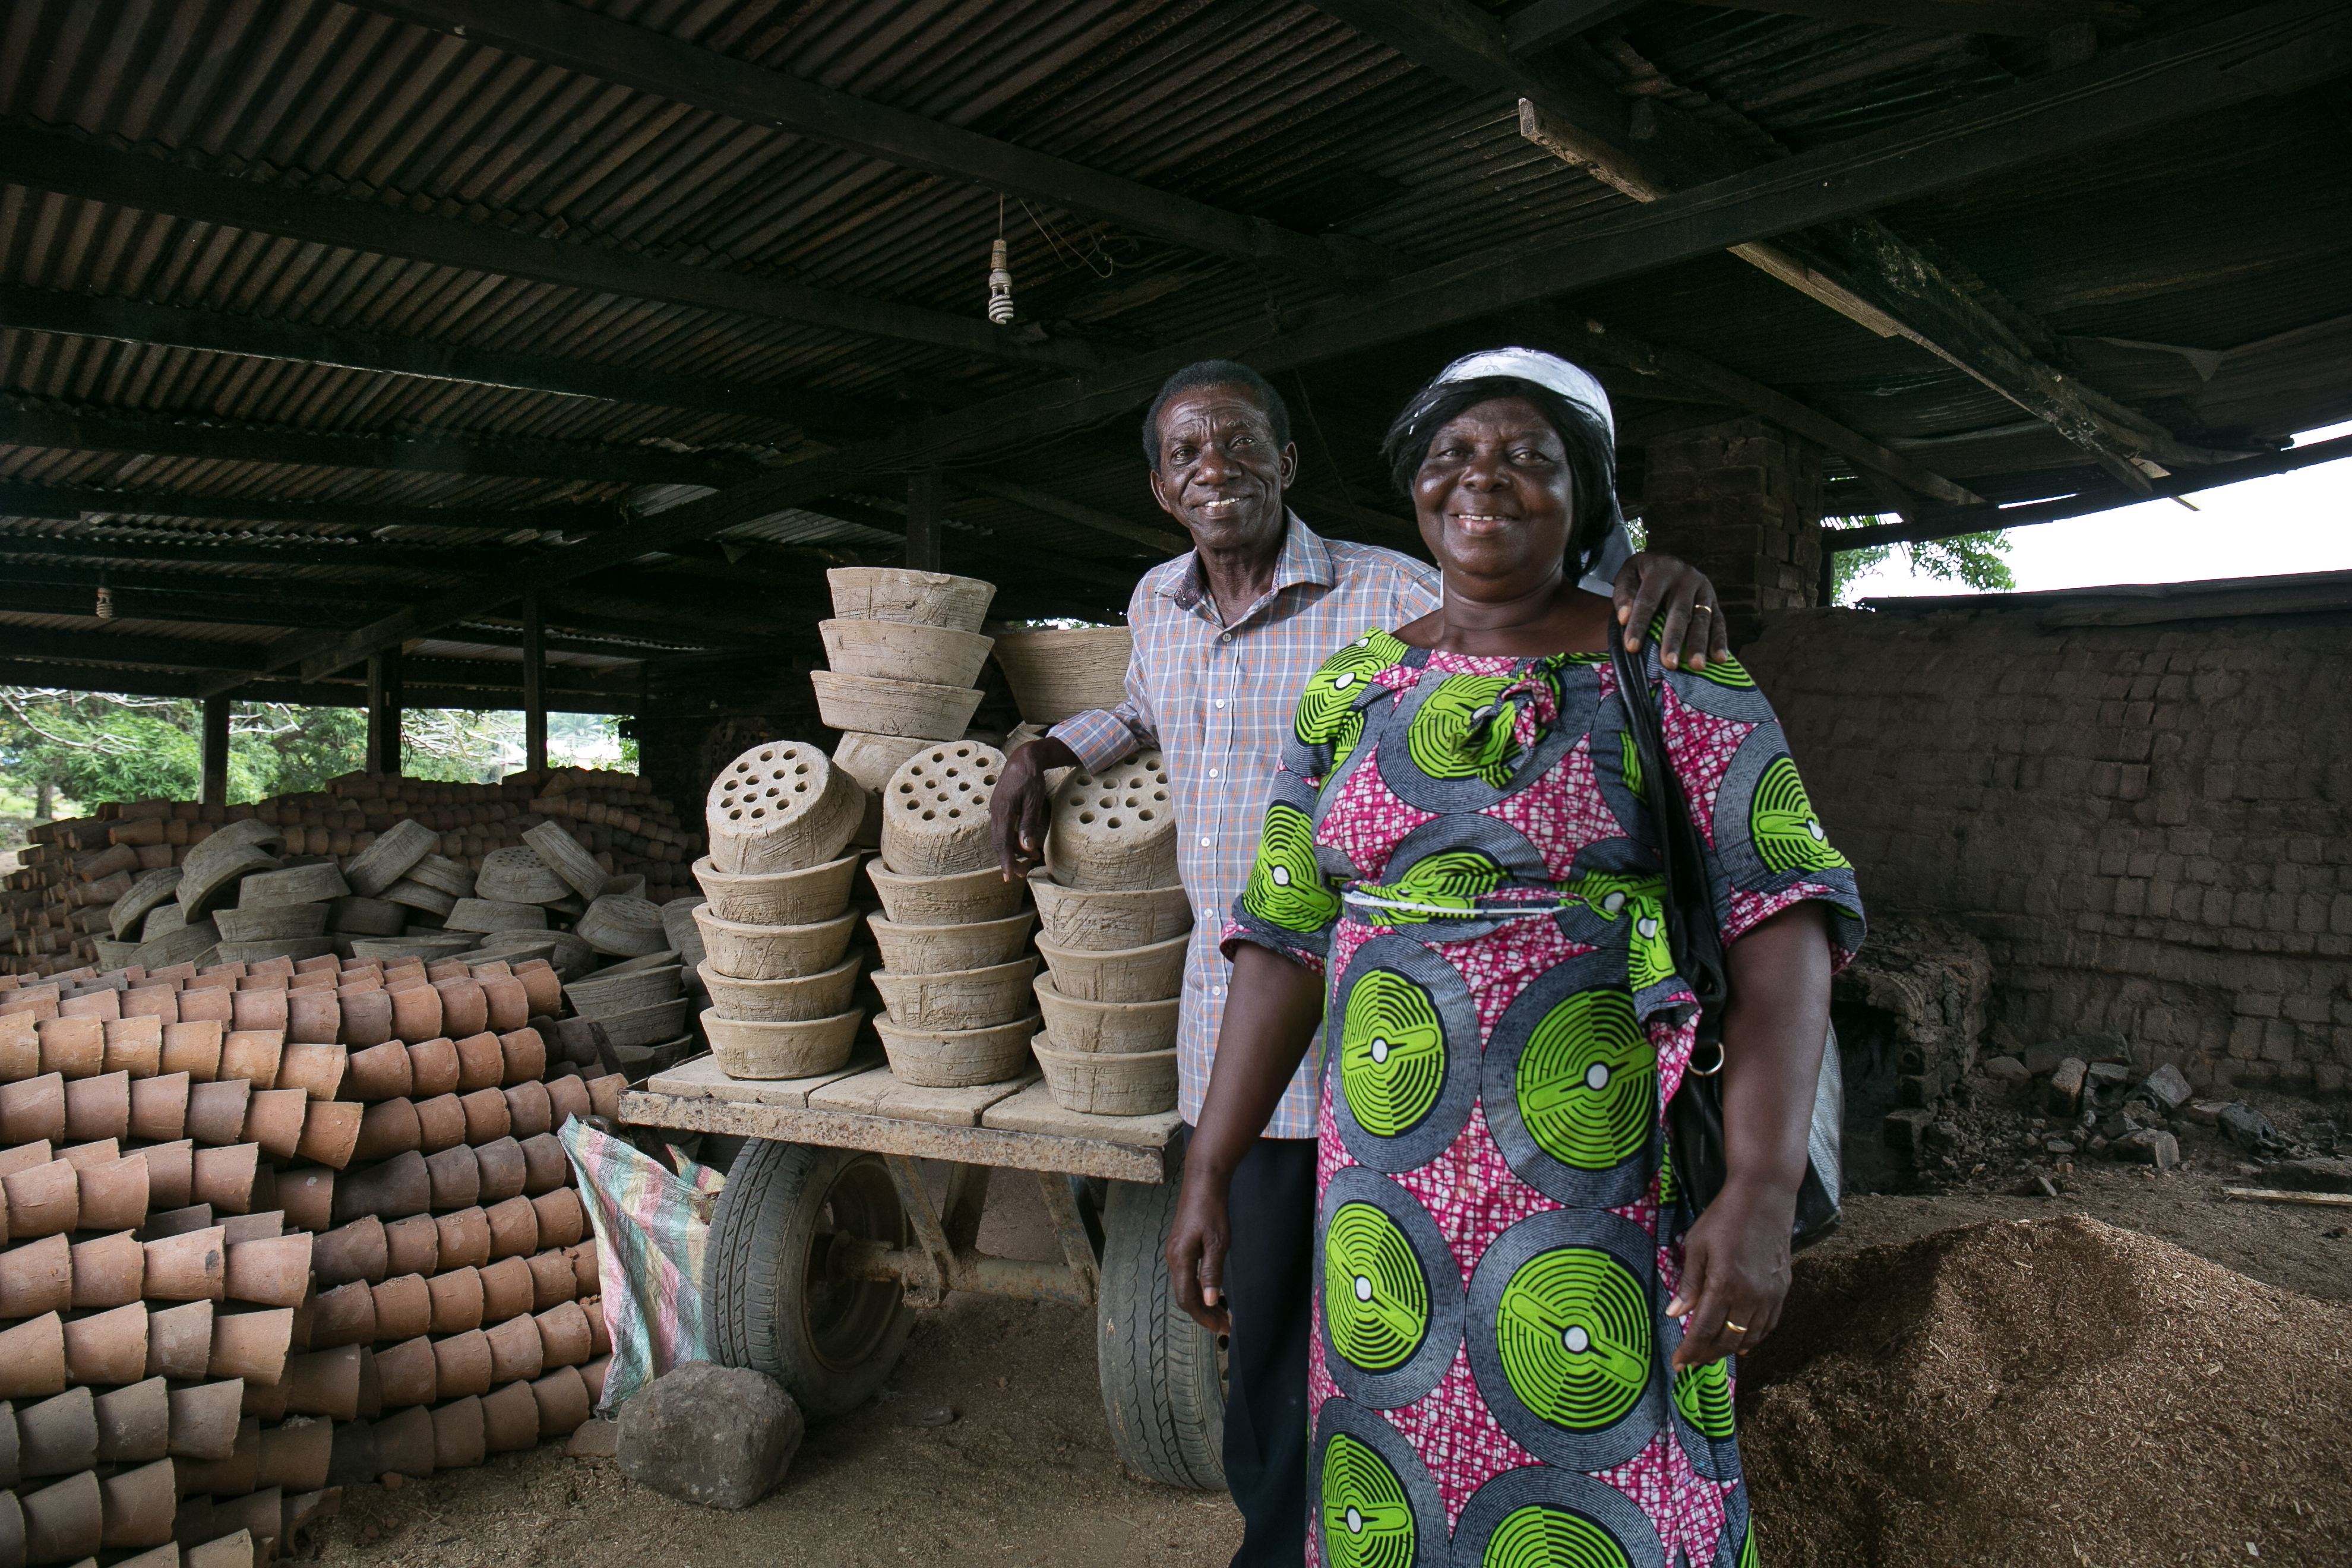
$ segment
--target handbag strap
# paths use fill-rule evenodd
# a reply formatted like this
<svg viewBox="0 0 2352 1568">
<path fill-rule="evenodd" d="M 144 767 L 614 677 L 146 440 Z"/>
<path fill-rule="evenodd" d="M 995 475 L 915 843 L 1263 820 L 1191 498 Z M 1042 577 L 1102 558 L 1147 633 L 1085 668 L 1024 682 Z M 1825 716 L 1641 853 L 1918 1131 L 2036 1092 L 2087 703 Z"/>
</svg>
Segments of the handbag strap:
<svg viewBox="0 0 2352 1568">
<path fill-rule="evenodd" d="M 1664 742 L 1662 713 L 1645 668 L 1650 638 L 1645 632 L 1641 653 L 1629 652 L 1613 624 L 1609 636 L 1610 657 L 1655 826 L 1655 849 L 1665 885 L 1664 913 L 1668 942 L 1676 971 L 1696 998 L 1700 1008 L 1692 1070 L 1706 1077 L 1720 1069 L 1722 1014 L 1728 992 L 1724 953 L 1706 868 L 1705 851 Z"/>
</svg>

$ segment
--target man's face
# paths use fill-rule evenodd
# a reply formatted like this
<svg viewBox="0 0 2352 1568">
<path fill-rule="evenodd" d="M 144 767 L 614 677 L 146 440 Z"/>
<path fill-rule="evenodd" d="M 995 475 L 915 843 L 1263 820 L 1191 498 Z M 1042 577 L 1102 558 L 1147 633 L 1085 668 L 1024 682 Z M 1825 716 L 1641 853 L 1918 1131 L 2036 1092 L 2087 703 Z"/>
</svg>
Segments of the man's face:
<svg viewBox="0 0 2352 1568">
<path fill-rule="evenodd" d="M 1158 429 L 1160 460 L 1150 483 L 1160 507 L 1186 528 L 1198 546 L 1206 550 L 1248 550 L 1277 543 L 1287 526 L 1282 494 L 1297 475 L 1296 445 L 1276 446 L 1270 417 L 1252 388 L 1235 384 L 1190 389 L 1171 399 L 1161 411 Z"/>
</svg>

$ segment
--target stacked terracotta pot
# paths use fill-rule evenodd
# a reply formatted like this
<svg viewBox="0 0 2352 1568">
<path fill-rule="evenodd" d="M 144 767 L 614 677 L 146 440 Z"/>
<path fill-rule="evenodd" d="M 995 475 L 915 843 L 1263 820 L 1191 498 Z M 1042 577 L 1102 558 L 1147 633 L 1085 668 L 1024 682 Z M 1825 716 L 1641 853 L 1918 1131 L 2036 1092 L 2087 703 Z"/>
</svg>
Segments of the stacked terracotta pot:
<svg viewBox="0 0 2352 1568">
<path fill-rule="evenodd" d="M 914 753 L 894 773 L 882 792 L 879 865 L 868 873 L 885 908 L 868 920 L 884 965 L 872 978 L 887 1009 L 876 1023 L 894 1075 L 912 1084 L 957 1087 L 1003 1081 L 1025 1068 L 1036 1022 L 1029 989 L 1038 961 L 1026 949 L 1034 914 L 1023 909 L 1024 888 L 1003 877 L 990 834 L 989 804 L 1004 760 L 1002 753 L 973 740 L 936 742 Z"/>
<path fill-rule="evenodd" d="M 689 910 L 704 952 L 698 974 L 711 1001 L 701 1025 L 721 1071 L 737 1078 L 771 1079 L 805 1077 L 835 1069 L 848 1060 L 865 1014 L 851 1004 L 861 965 L 847 951 L 856 920 L 847 906 L 859 857 L 848 847 L 866 809 L 865 792 L 816 745 L 781 741 L 752 747 L 720 771 L 708 795 L 705 818 L 712 852 L 693 868 L 708 899 Z"/>
<path fill-rule="evenodd" d="M 8 1238 L 0 1266 L 0 1412 L 16 1422 L 14 1493 L 0 1500 L 0 1561 L 58 1562 L 149 1549 L 154 1563 L 257 1562 L 331 1506 L 340 1485 L 394 1472 L 418 1477 L 568 1432 L 587 1416 L 604 1370 L 595 1248 L 554 1129 L 568 1115 L 616 1110 L 620 1079 L 583 1077 L 589 1031 L 547 1018 L 560 994 L 547 964 L 320 957 L 70 973 L 39 984 L 0 984 L 0 1173 Z"/>
<path fill-rule="evenodd" d="M 1051 972 L 1034 982 L 1046 1028 L 1034 1047 L 1052 1094 L 1066 1110 L 1129 1116 L 1163 1111 L 1176 1104 L 1175 1036 L 1192 911 L 1176 873 L 1176 825 L 1166 764 L 1157 753 L 1146 752 L 1102 771 L 1074 770 L 1055 793 L 1045 868 L 1030 876 L 1044 928 L 1036 943 Z"/>
</svg>

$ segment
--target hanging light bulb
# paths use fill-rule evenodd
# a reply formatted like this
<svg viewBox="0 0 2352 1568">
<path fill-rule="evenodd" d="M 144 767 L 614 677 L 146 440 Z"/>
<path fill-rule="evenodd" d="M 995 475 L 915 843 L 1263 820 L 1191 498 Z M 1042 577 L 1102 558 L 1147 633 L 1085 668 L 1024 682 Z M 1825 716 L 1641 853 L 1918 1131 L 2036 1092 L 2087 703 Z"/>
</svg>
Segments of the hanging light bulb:
<svg viewBox="0 0 2352 1568">
<path fill-rule="evenodd" d="M 1013 324 L 1015 313 L 1013 293 L 1013 279 L 1009 268 L 1007 241 L 1001 237 L 992 241 L 987 311 L 990 321 L 1000 327 Z"/>
<path fill-rule="evenodd" d="M 110 620 L 115 617 L 115 606 L 110 587 L 101 584 L 97 588 L 94 614 L 98 619 Z"/>
</svg>

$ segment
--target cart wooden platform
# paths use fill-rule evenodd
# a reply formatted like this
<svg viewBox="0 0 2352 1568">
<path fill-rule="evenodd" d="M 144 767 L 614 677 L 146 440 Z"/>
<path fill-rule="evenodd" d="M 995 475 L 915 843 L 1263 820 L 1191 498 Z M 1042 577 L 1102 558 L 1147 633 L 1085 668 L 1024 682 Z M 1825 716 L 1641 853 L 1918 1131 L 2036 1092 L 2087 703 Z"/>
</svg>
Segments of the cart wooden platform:
<svg viewBox="0 0 2352 1568">
<path fill-rule="evenodd" d="M 715 1357 L 776 1375 L 813 1418 L 844 1412 L 873 1394 L 902 1354 L 916 1310 L 938 1305 L 954 1289 L 1057 1300 L 1093 1310 L 1105 1412 L 1122 1458 L 1139 1473 L 1177 1486 L 1221 1490 L 1223 1391 L 1216 1337 L 1181 1313 L 1170 1289 L 1162 1254 L 1181 1161 L 1177 1114 L 1113 1118 L 1062 1110 L 1035 1075 L 969 1089 L 928 1089 L 899 1083 L 878 1060 L 856 1061 L 835 1073 L 783 1082 L 729 1079 L 708 1056 L 656 1076 L 621 1099 L 621 1118 L 631 1124 L 748 1137 L 716 1211 L 702 1284 Z M 975 1246 L 992 1168 L 1033 1171 L 1064 1255 L 1057 1263 L 992 1258 Z M 947 1163 L 945 1195 L 934 1203 L 919 1161 Z"/>
</svg>

